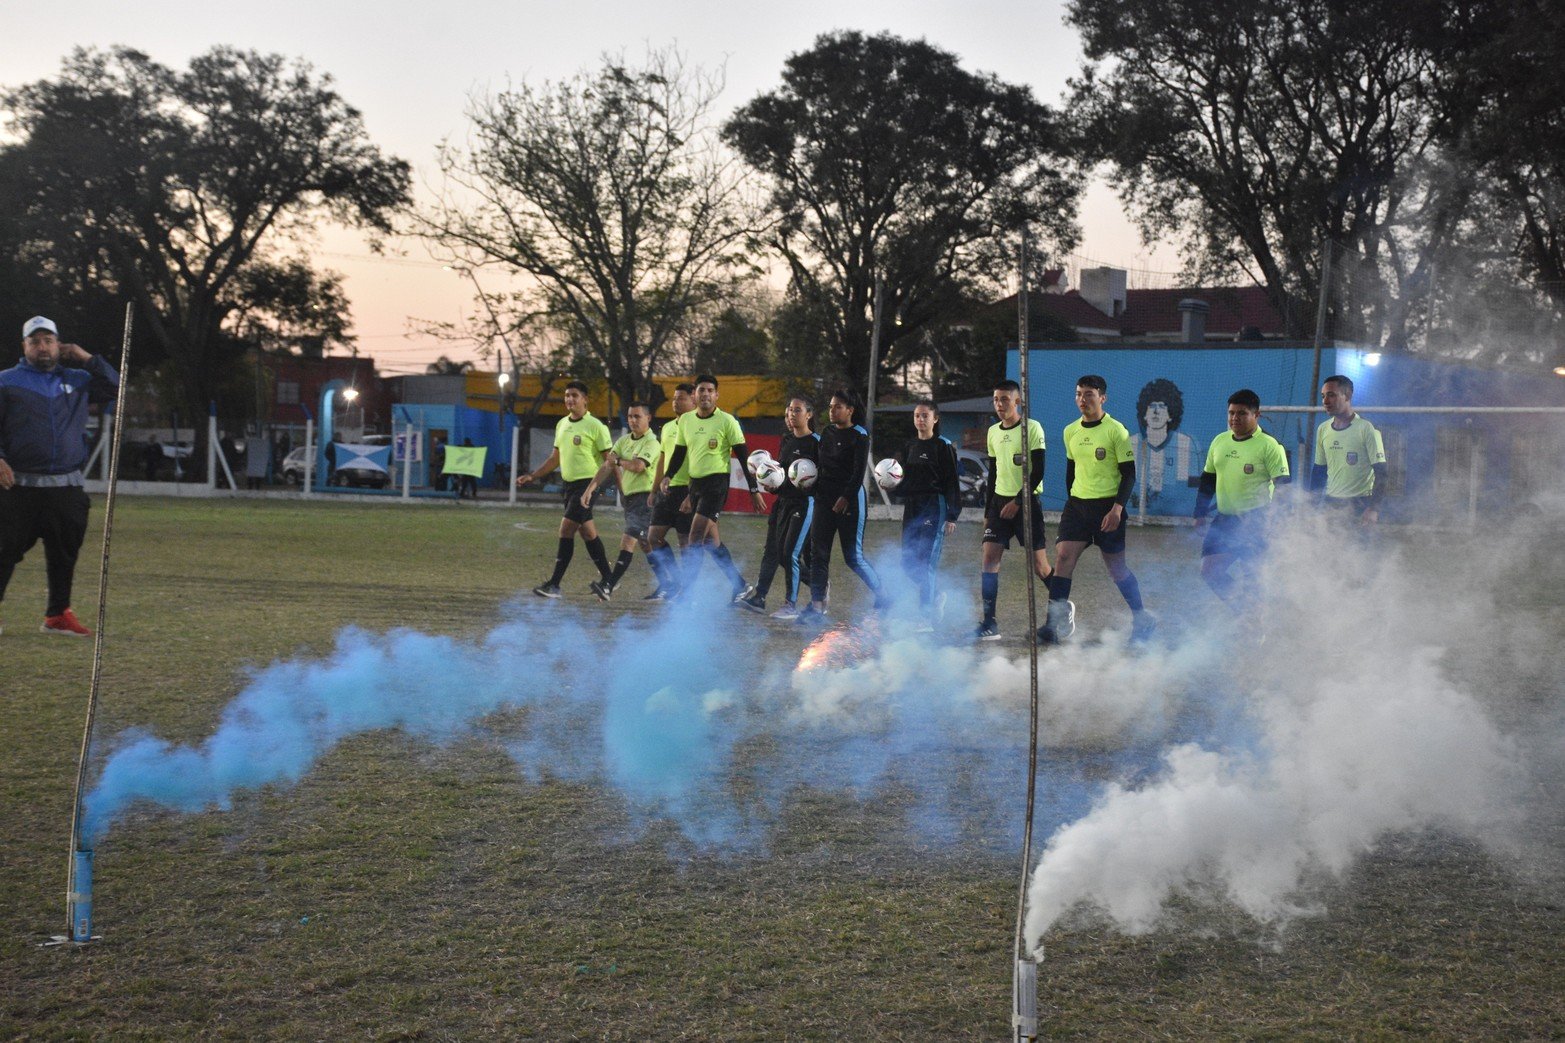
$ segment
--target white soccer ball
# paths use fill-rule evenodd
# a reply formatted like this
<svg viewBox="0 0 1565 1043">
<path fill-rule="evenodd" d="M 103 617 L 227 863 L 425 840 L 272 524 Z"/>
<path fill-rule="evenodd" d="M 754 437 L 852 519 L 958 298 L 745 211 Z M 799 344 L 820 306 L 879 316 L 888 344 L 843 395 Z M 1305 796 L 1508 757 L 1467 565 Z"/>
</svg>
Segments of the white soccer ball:
<svg viewBox="0 0 1565 1043">
<path fill-rule="evenodd" d="M 878 462 L 873 469 L 876 481 L 881 488 L 888 490 L 894 489 L 901 481 L 903 477 L 903 469 L 900 463 L 893 458 L 888 457 Z"/>
<path fill-rule="evenodd" d="M 772 459 L 765 459 L 753 470 L 756 478 L 761 487 L 769 491 L 775 491 L 783 485 L 786 479 L 786 475 L 780 464 Z"/>
<path fill-rule="evenodd" d="M 817 465 L 811 460 L 802 457 L 793 461 L 788 468 L 788 478 L 795 487 L 801 490 L 808 490 L 815 484 L 818 474 Z"/>
<path fill-rule="evenodd" d="M 764 449 L 757 449 L 749 454 L 747 460 L 749 468 L 753 474 L 758 472 L 763 462 L 774 462 L 772 456 L 768 450 Z"/>
</svg>

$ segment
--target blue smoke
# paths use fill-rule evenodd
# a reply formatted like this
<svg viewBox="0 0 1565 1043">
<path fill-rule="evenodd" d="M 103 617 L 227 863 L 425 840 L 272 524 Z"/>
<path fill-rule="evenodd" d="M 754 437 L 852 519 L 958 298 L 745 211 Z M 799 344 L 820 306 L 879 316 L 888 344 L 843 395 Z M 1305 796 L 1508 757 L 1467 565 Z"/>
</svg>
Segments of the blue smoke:
<svg viewBox="0 0 1565 1043">
<path fill-rule="evenodd" d="M 797 652 L 777 649 L 776 626 L 741 615 L 711 589 L 649 616 L 531 602 L 512 606 L 507 621 L 476 641 L 397 630 L 381 634 L 346 628 L 327 657 L 276 663 L 253 673 L 205 742 L 183 747 L 139 731 L 119 735 L 85 804 L 84 835 L 95 845 L 117 819 L 139 804 L 187 813 L 228 808 L 239 792 L 297 782 L 340 741 L 356 734 L 392 729 L 433 744 L 496 736 L 529 780 L 592 781 L 616 792 L 638 827 L 669 820 L 697 847 L 754 848 L 800 789 L 826 790 L 865 803 L 894 791 L 904 798 L 903 830 L 922 840 L 944 842 L 975 829 L 1012 839 L 1019 834 L 1025 777 L 1026 700 L 1015 692 L 996 702 L 978 667 L 990 657 L 965 644 L 943 648 L 923 639 L 859 628 L 840 631 L 847 659 L 796 672 Z M 1154 762 L 1168 733 L 1160 725 L 1123 734 L 1113 747 L 1083 754 L 1057 748 L 1045 752 L 1040 793 L 1041 830 L 1080 815 L 1104 784 L 1136 775 Z M 824 707 L 816 697 L 822 690 L 838 691 L 842 703 Z M 740 797 L 733 782 L 736 771 L 747 782 Z M 517 718 L 489 719 L 526 708 Z"/>
</svg>

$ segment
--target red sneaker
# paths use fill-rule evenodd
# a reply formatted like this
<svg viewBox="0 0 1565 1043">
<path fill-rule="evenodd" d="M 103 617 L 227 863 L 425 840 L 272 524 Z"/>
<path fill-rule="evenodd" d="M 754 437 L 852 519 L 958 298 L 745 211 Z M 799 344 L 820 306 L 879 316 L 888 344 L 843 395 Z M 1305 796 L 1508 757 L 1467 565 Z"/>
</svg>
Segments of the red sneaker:
<svg viewBox="0 0 1565 1043">
<path fill-rule="evenodd" d="M 46 617 L 40 629 L 46 633 L 77 637 L 87 637 L 92 635 L 92 631 L 80 623 L 69 606 L 61 614 Z"/>
</svg>

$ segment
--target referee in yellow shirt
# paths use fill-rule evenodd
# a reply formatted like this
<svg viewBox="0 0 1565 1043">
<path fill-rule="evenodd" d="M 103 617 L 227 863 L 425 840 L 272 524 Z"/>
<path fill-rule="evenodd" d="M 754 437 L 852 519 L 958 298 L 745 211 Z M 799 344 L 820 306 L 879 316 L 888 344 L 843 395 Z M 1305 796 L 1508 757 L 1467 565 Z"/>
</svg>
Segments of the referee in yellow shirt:
<svg viewBox="0 0 1565 1043">
<path fill-rule="evenodd" d="M 1202 574 L 1209 587 L 1236 611 L 1241 613 L 1251 607 L 1243 592 L 1235 590 L 1234 566 L 1245 566 L 1266 549 L 1267 508 L 1272 504 L 1275 486 L 1291 481 L 1285 452 L 1275 438 L 1259 429 L 1260 399 L 1252 389 L 1240 389 L 1228 399 L 1228 431 L 1217 436 L 1210 445 L 1199 486 L 1195 513 L 1199 530 L 1203 533 Z"/>
<path fill-rule="evenodd" d="M 1322 404 L 1329 417 L 1317 429 L 1311 476 L 1312 488 L 1321 490 L 1320 502 L 1341 516 L 1351 517 L 1366 528 L 1378 523 L 1379 509 L 1387 474 L 1385 450 L 1380 432 L 1367 420 L 1356 414 L 1353 408 L 1354 383 L 1346 376 L 1334 375 L 1326 378 L 1321 389 Z"/>
<path fill-rule="evenodd" d="M 564 515 L 560 524 L 557 557 L 551 579 L 533 589 L 534 594 L 547 598 L 560 598 L 560 584 L 572 558 L 575 536 L 579 532 L 605 583 L 610 579 L 611 571 L 602 542 L 597 533 L 589 500 L 582 497 L 611 448 L 612 439 L 607 427 L 587 411 L 588 389 L 585 383 L 573 380 L 567 383 L 563 397 L 568 414 L 557 423 L 553 450 L 541 467 L 516 479 L 516 486 L 521 489 L 559 468 L 566 484 L 563 495 Z"/>
<path fill-rule="evenodd" d="M 1069 600 L 1074 569 L 1082 554 L 1091 545 L 1098 545 L 1109 573 L 1133 614 L 1132 641 L 1149 639 L 1155 624 L 1145 609 L 1137 579 L 1126 562 L 1126 504 L 1135 484 L 1135 449 L 1127 428 L 1106 412 L 1107 386 L 1104 377 L 1086 374 L 1077 381 L 1074 400 L 1082 416 L 1064 429 L 1067 499 L 1057 528 L 1055 569 L 1048 583 L 1050 597 L 1047 621 L 1038 634 L 1042 642 L 1058 642 L 1069 638 L 1074 630 L 1074 606 Z"/>
</svg>

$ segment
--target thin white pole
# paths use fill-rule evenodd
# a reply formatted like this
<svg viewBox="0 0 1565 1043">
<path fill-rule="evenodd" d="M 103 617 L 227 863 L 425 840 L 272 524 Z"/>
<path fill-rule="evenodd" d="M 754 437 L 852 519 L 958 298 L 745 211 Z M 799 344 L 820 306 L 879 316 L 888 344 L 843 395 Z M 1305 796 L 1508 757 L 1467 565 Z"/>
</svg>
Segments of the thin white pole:
<svg viewBox="0 0 1565 1043">
<path fill-rule="evenodd" d="M 519 475 L 519 460 L 521 427 L 517 425 L 512 427 L 511 463 L 508 504 L 515 506 L 517 500 L 517 479 Z"/>
<path fill-rule="evenodd" d="M 215 415 L 209 413 L 208 424 L 208 440 L 207 463 L 206 471 L 207 475 L 206 485 L 209 490 L 216 490 L 216 459 L 217 423 Z"/>
<path fill-rule="evenodd" d="M 312 497 L 313 481 L 313 465 L 315 460 L 314 439 L 314 419 L 306 419 L 306 453 L 304 459 L 304 472 L 302 490 L 302 495 L 306 498 Z"/>
<path fill-rule="evenodd" d="M 405 427 L 405 431 L 403 443 L 403 480 L 402 499 L 410 500 L 411 465 L 412 461 L 414 441 L 414 429 L 412 424 L 408 423 Z"/>
</svg>

